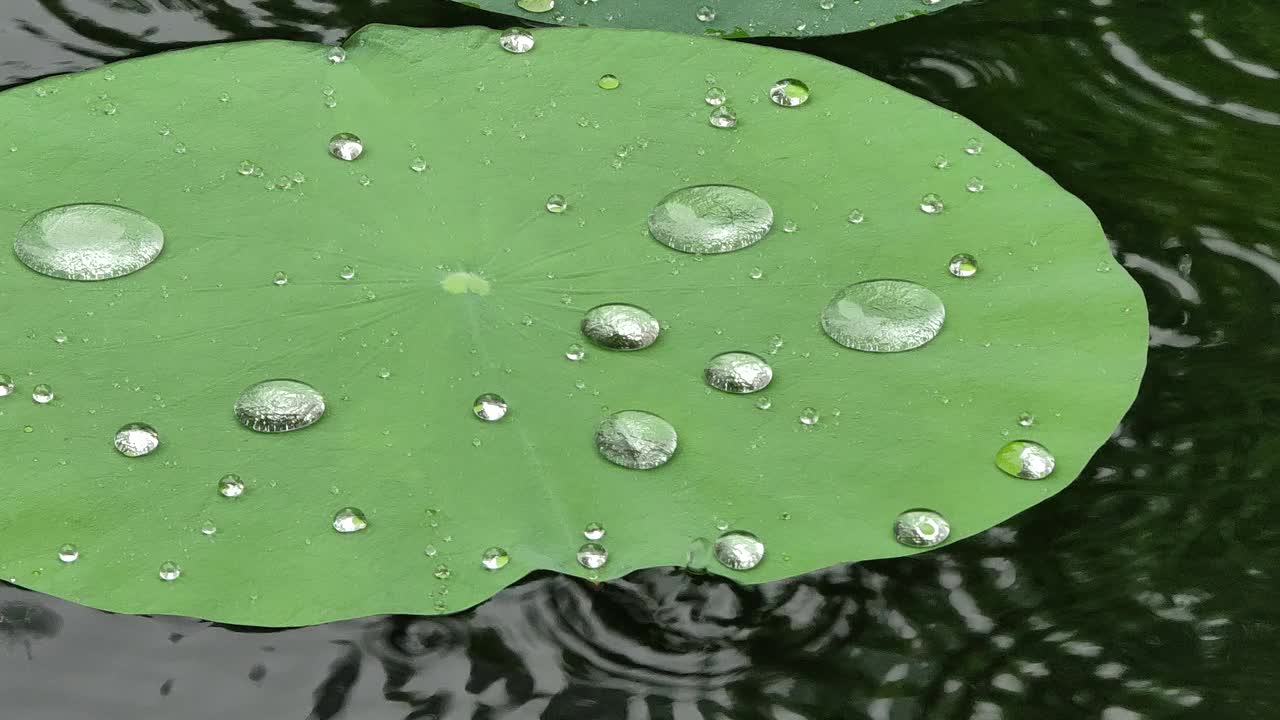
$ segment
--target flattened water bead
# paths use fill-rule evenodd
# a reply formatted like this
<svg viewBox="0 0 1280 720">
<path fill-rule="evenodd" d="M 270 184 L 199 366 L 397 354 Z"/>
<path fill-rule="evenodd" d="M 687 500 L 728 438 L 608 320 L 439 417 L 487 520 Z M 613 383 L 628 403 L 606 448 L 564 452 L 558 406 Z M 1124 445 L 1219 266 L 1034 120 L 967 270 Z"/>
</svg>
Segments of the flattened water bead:
<svg viewBox="0 0 1280 720">
<path fill-rule="evenodd" d="M 948 271 L 954 276 L 960 278 L 970 278 L 978 272 L 978 266 L 977 262 L 973 256 L 961 253 L 953 256 L 948 264 Z"/>
<path fill-rule="evenodd" d="M 563 213 L 567 208 L 567 201 L 562 195 L 554 194 L 548 197 L 545 206 L 548 212 L 555 214 Z"/>
<path fill-rule="evenodd" d="M 1047 478 L 1054 470 L 1057 461 L 1049 450 L 1036 442 L 1028 440 L 1016 440 L 1005 445 L 998 451 L 995 461 L 997 467 L 1005 473 L 1018 478 L 1034 480 Z"/>
<path fill-rule="evenodd" d="M 752 353 L 735 351 L 720 354 L 711 359 L 704 370 L 704 379 L 709 386 L 728 393 L 743 394 L 756 392 L 768 386 L 773 377 L 772 368 L 764 359 Z"/>
<path fill-rule="evenodd" d="M 164 234 L 160 227 L 146 216 L 124 207 L 100 204 L 75 204 L 52 208 L 35 215 L 17 230 L 13 248 L 19 260 L 32 270 L 47 276 L 63 279 L 91 281 L 120 277 L 139 270 L 153 262 L 164 247 Z"/>
<path fill-rule="evenodd" d="M 618 78 L 611 74 L 605 74 L 600 77 L 598 81 L 598 86 L 602 89 L 610 90 L 618 88 L 620 86 L 620 82 Z"/>
<path fill-rule="evenodd" d="M 660 323 L 647 311 L 634 305 L 615 303 L 598 306 L 587 311 L 582 319 L 580 327 L 583 335 L 593 343 L 603 348 L 624 351 L 632 351 L 647 348 L 656 341 L 660 333 Z"/>
<path fill-rule="evenodd" d="M 368 522 L 362 511 L 357 508 L 351 507 L 346 507 L 338 510 L 333 519 L 332 525 L 335 531 L 345 534 L 361 531 L 368 527 Z"/>
<path fill-rule="evenodd" d="M 158 572 L 160 578 L 168 583 L 176 580 L 181 576 L 182 571 L 180 567 L 176 562 L 170 561 L 165 561 L 160 564 Z"/>
<path fill-rule="evenodd" d="M 516 0 L 516 5 L 521 9 L 531 13 L 544 13 L 553 10 L 555 6 L 555 0 Z"/>
<path fill-rule="evenodd" d="M 238 474 L 231 473 L 221 477 L 217 485 L 219 494 L 228 498 L 235 498 L 241 496 L 245 489 L 245 485 Z"/>
<path fill-rule="evenodd" d="M 939 513 L 929 510 L 908 510 L 899 515 L 894 524 L 894 534 L 897 541 L 903 545 L 917 547 L 931 547 L 942 543 L 948 538 L 950 531 L 949 523 Z"/>
<path fill-rule="evenodd" d="M 479 395 L 475 400 L 473 406 L 473 411 L 476 417 L 487 422 L 495 422 L 502 419 L 507 414 L 508 406 L 506 402 L 501 396 L 491 393 Z"/>
<path fill-rule="evenodd" d="M 80 553 L 77 547 L 73 544 L 68 543 L 61 546 L 58 550 L 58 557 L 61 562 L 69 564 L 74 562 L 79 558 Z"/>
<path fill-rule="evenodd" d="M 651 212 L 648 219 L 650 233 L 654 239 L 671 248 L 682 252 L 700 254 L 717 254 L 739 250 L 753 245 L 765 236 L 773 226 L 774 214 L 769 203 L 752 191 L 739 187 L 724 185 L 698 185 L 677 190 L 664 197 Z"/>
<path fill-rule="evenodd" d="M 509 555 L 505 549 L 496 546 L 486 549 L 481 556 L 481 563 L 483 567 L 491 571 L 496 571 L 506 566 L 510 559 Z"/>
<path fill-rule="evenodd" d="M 523 29 L 517 28 L 512 28 L 505 31 L 500 35 L 499 40 L 500 46 L 505 50 L 512 53 L 520 54 L 528 52 L 533 49 L 535 42 L 533 35 L 529 32 Z"/>
<path fill-rule="evenodd" d="M 769 97 L 775 104 L 784 107 L 794 107 L 804 104 L 810 97 L 809 87 L 803 82 L 792 78 L 787 78 L 775 82 L 769 89 Z"/>
<path fill-rule="evenodd" d="M 725 91 L 718 87 L 712 87 L 707 90 L 703 100 L 709 105 L 717 107 L 723 105 L 727 97 Z"/>
<path fill-rule="evenodd" d="M 32 400 L 38 404 L 49 404 L 54 398 L 54 393 L 51 387 L 46 384 L 38 384 L 33 388 L 32 395 Z"/>
<path fill-rule="evenodd" d="M 0 397 L 5 397 L 10 395 L 14 392 L 15 388 L 14 382 L 10 376 L 4 374 L 0 374 Z"/>
<path fill-rule="evenodd" d="M 144 423 L 131 423 L 125 425 L 118 430 L 114 439 L 114 446 L 122 454 L 129 457 L 137 457 L 147 455 L 156 449 L 160 443 L 157 431 L 151 426 Z"/>
<path fill-rule="evenodd" d="M 709 123 L 714 127 L 724 129 L 730 129 L 736 127 L 737 123 L 737 116 L 733 109 L 727 106 L 721 105 L 711 112 L 709 116 Z"/>
<path fill-rule="evenodd" d="M 576 554 L 577 561 L 582 567 L 593 570 L 602 568 L 607 563 L 608 557 L 608 550 L 603 546 L 594 542 L 588 542 L 580 547 Z"/>
<path fill-rule="evenodd" d="M 730 569 L 743 571 L 752 569 L 759 565 L 765 554 L 765 546 L 756 536 L 751 533 L 743 531 L 729 531 L 718 537 L 713 546 L 714 557 L 724 566 Z"/>
<path fill-rule="evenodd" d="M 587 525 L 583 530 L 583 534 L 586 539 L 592 541 L 597 541 L 603 538 L 606 533 L 605 527 L 601 523 L 593 522 Z"/>
<path fill-rule="evenodd" d="M 675 428 L 663 418 L 645 411 L 628 410 L 614 413 L 603 419 L 598 426 L 595 435 L 595 445 L 601 456 L 610 462 L 626 468 L 646 470 L 656 468 L 668 462 L 676 452 L 678 439 Z"/>
<path fill-rule="evenodd" d="M 303 382 L 287 379 L 274 379 L 260 382 L 245 389 L 235 403 L 234 414 L 242 425 L 258 432 L 271 433 L 294 431 L 310 426 L 324 415 L 326 408 L 324 397 L 313 387 Z"/>
<path fill-rule="evenodd" d="M 843 346 L 866 352 L 900 352 L 920 347 L 935 338 L 945 322 L 945 310 L 941 300 L 933 292 L 913 282 L 900 280 L 870 280 L 850 285 L 839 292 L 821 314 L 821 325 L 828 336 Z"/>
<path fill-rule="evenodd" d="M 364 151 L 363 141 L 355 134 L 343 132 L 334 135 L 330 140 L 328 146 L 329 152 L 334 157 L 346 161 L 353 161 L 360 157 Z"/>
</svg>

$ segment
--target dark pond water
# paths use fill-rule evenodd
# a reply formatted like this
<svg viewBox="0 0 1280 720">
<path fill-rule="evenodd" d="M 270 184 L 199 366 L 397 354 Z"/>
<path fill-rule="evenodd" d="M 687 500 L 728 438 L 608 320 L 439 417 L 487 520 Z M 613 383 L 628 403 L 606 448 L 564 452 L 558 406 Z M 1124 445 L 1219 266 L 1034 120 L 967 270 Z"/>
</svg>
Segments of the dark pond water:
<svg viewBox="0 0 1280 720">
<path fill-rule="evenodd" d="M 1280 4 L 1272 0 L 992 0 L 855 36 L 771 43 L 825 56 L 965 114 L 1014 146 L 1094 208 L 1151 305 L 1150 368 L 1135 407 L 1080 480 L 1056 498 L 978 537 L 922 557 L 845 566 L 762 587 L 743 588 L 674 571 L 647 571 L 599 588 L 553 575 L 535 576 L 474 610 L 446 618 L 389 616 L 283 631 L 224 626 L 188 619 L 114 616 L 0 584 L 0 717 L 24 720 L 252 718 L 391 718 L 791 719 L 1270 718 L 1280 717 L 1280 378 Z M 125 57 L 205 42 L 268 37 L 336 41 L 370 21 L 418 25 L 507 24 L 497 17 L 438 0 L 0 0 L 0 87 Z"/>
</svg>

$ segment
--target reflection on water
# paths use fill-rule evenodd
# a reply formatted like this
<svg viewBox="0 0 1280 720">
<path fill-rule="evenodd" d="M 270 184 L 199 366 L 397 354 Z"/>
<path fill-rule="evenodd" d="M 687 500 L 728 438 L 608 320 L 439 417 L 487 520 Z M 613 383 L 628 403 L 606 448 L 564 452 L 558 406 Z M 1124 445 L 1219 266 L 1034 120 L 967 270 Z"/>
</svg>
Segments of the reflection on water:
<svg viewBox="0 0 1280 720">
<path fill-rule="evenodd" d="M 7 718 L 183 719 L 220 717 L 401 718 L 940 719 L 1273 717 L 1280 656 L 1275 584 L 1280 568 L 1280 442 L 1276 438 L 1280 221 L 1280 7 L 1271 1 L 999 0 L 850 37 L 777 42 L 838 61 L 966 114 L 1018 149 L 1096 209 L 1123 264 L 1144 286 L 1151 308 L 1151 366 L 1136 406 L 1082 478 L 1063 494 L 987 533 L 923 557 L 846 566 L 750 589 L 670 570 L 646 571 L 600 587 L 552 575 L 535 576 L 469 612 L 442 618 L 390 616 L 278 632 L 221 626 L 188 619 L 115 616 L 0 585 L 0 686 Z M 0 85 L 194 43 L 260 37 L 337 41 L 365 22 L 505 26 L 509 21 L 450 3 L 403 0 L 7 0 L 0 8 Z"/>
</svg>

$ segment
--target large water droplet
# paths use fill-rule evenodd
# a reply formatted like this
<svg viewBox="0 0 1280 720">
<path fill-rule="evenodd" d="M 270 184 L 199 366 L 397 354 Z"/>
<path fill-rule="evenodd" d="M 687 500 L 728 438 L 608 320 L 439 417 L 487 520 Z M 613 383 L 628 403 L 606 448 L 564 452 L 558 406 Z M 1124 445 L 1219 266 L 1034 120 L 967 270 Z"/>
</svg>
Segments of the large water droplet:
<svg viewBox="0 0 1280 720">
<path fill-rule="evenodd" d="M 749 570 L 755 568 L 763 560 L 765 553 L 765 546 L 755 535 L 744 531 L 730 531 L 724 533 L 715 541 L 713 550 L 715 558 L 724 566 L 733 570 Z"/>
<path fill-rule="evenodd" d="M 15 386 L 14 382 L 10 376 L 5 374 L 0 374 L 0 397 L 5 397 L 11 395 L 15 390 Z"/>
<path fill-rule="evenodd" d="M 597 541 L 603 538 L 606 533 L 606 529 L 601 523 L 595 522 L 591 522 L 583 529 L 583 534 L 586 539 L 592 541 Z"/>
<path fill-rule="evenodd" d="M 943 326 L 945 310 L 941 300 L 931 291 L 915 283 L 901 280 L 871 280 L 850 285 L 839 292 L 822 313 L 821 324 L 827 335 L 843 346 L 867 352 L 900 352 L 920 347 L 934 338 Z"/>
<path fill-rule="evenodd" d="M 774 222 L 774 212 L 765 200 L 750 190 L 728 185 L 699 185 L 674 191 L 661 200 L 649 215 L 648 222 L 652 237 L 665 245 L 681 252 L 701 254 L 715 254 L 735 251 L 755 244 L 769 232 Z"/>
<path fill-rule="evenodd" d="M 64 563 L 72 563 L 79 559 L 80 553 L 76 545 L 68 543 L 61 546 L 58 550 L 58 559 Z"/>
<path fill-rule="evenodd" d="M 473 404 L 473 411 L 476 417 L 487 422 L 495 422 L 502 419 L 508 413 L 508 404 L 501 396 L 491 393 L 486 393 L 477 397 Z"/>
<path fill-rule="evenodd" d="M 229 473 L 220 478 L 218 485 L 218 492 L 223 496 L 229 498 L 235 498 L 241 496 L 245 489 L 245 485 L 242 480 L 237 474 Z"/>
<path fill-rule="evenodd" d="M 160 578 L 168 583 L 176 580 L 181 576 L 182 571 L 180 567 L 176 562 L 170 561 L 165 561 L 160 564 L 158 573 Z"/>
<path fill-rule="evenodd" d="M 616 303 L 598 306 L 586 312 L 581 322 L 581 331 L 584 336 L 598 346 L 612 350 L 631 351 L 650 347 L 657 339 L 660 332 L 660 324 L 648 311 L 633 305 Z"/>
<path fill-rule="evenodd" d="M 725 392 L 741 394 L 753 393 L 763 389 L 772 381 L 773 373 L 771 366 L 762 358 L 754 354 L 746 352 L 727 352 L 713 357 L 704 370 L 705 382 L 712 387 Z"/>
<path fill-rule="evenodd" d="M 316 422 L 324 415 L 326 408 L 324 397 L 313 387 L 300 381 L 285 379 L 274 379 L 257 383 L 245 389 L 237 400 L 234 409 L 235 416 L 243 426 L 259 432 L 270 433 L 294 431 L 307 427 Z"/>
<path fill-rule="evenodd" d="M 735 111 L 730 107 L 726 105 L 721 105 L 711 112 L 708 119 L 709 123 L 714 127 L 724 129 L 728 129 L 735 128 L 737 124 L 737 116 Z"/>
<path fill-rule="evenodd" d="M 769 97 L 776 104 L 783 107 L 795 107 L 805 103 L 810 97 L 809 87 L 803 82 L 797 79 L 788 78 L 777 81 L 769 88 Z"/>
<path fill-rule="evenodd" d="M 577 562 L 585 568 L 594 570 L 602 568 L 607 563 L 608 557 L 608 550 L 603 546 L 594 542 L 588 542 L 580 547 L 576 554 Z"/>
<path fill-rule="evenodd" d="M 510 557 L 506 550 L 497 546 L 486 549 L 482 554 L 481 559 L 481 564 L 487 569 L 491 571 L 495 571 L 504 567 L 508 564 Z"/>
<path fill-rule="evenodd" d="M 51 387 L 46 384 L 38 384 L 33 388 L 32 397 L 33 401 L 38 404 L 49 404 L 54 398 L 54 393 Z"/>
<path fill-rule="evenodd" d="M 351 507 L 346 507 L 339 510 L 334 516 L 332 524 L 334 529 L 340 533 L 352 533 L 364 530 L 368 527 L 368 522 L 362 511 L 357 508 Z"/>
<path fill-rule="evenodd" d="M 32 270 L 55 278 L 88 281 L 110 279 L 137 271 L 154 261 L 164 247 L 164 234 L 159 226 L 142 214 L 119 206 L 99 204 L 75 204 L 52 208 L 35 215 L 18 229 L 13 247 L 19 260 Z"/>
<path fill-rule="evenodd" d="M 151 426 L 144 423 L 131 423 L 125 425 L 118 430 L 114 439 L 115 448 L 122 454 L 129 457 L 137 457 L 147 455 L 156 449 L 160 443 L 157 431 Z"/>
<path fill-rule="evenodd" d="M 519 28 L 512 28 L 505 31 L 500 35 L 499 40 L 500 46 L 505 50 L 512 53 L 520 54 L 528 52 L 533 49 L 535 42 L 533 35 L 526 30 Z"/>
<path fill-rule="evenodd" d="M 977 262 L 973 256 L 961 253 L 953 256 L 948 264 L 948 271 L 954 276 L 960 278 L 970 278 L 978 272 L 978 266 Z"/>
<path fill-rule="evenodd" d="M 595 433 L 595 443 L 599 452 L 606 460 L 626 468 L 646 470 L 656 468 L 668 462 L 677 449 L 677 433 L 673 426 L 661 417 L 644 411 L 627 410 L 612 414 L 602 420 Z"/>
<path fill-rule="evenodd" d="M 930 547 L 940 544 L 946 540 L 950 532 L 950 525 L 939 513 L 928 510 L 918 509 L 904 512 L 897 517 L 894 526 L 895 540 L 904 545 L 918 547 Z"/>
<path fill-rule="evenodd" d="M 996 454 L 996 464 L 999 469 L 1012 476 L 1024 479 L 1039 480 L 1047 477 L 1054 471 L 1056 461 L 1052 453 L 1045 447 L 1033 441 L 1025 440 L 1017 440 L 1004 445 Z"/>
<path fill-rule="evenodd" d="M 355 134 L 343 132 L 334 135 L 329 141 L 328 148 L 331 155 L 336 158 L 346 161 L 354 161 L 364 153 L 364 146 L 362 140 Z"/>
</svg>

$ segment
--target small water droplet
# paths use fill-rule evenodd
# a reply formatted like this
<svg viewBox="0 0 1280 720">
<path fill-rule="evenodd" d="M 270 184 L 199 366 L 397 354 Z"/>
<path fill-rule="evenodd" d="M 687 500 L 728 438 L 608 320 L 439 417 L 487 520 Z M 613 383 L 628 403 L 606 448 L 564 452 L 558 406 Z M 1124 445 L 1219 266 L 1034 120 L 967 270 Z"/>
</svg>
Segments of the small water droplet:
<svg viewBox="0 0 1280 720">
<path fill-rule="evenodd" d="M 242 495 L 245 490 L 245 485 L 241 478 L 237 474 L 229 473 L 220 478 L 217 486 L 219 494 L 228 498 L 236 498 Z"/>
<path fill-rule="evenodd" d="M 651 236 L 668 247 L 682 252 L 700 254 L 716 254 L 739 250 L 753 245 L 765 236 L 773 226 L 774 214 L 769 203 L 752 191 L 739 187 L 724 185 L 700 185 L 678 189 L 664 197 L 650 213 L 648 223 Z"/>
<path fill-rule="evenodd" d="M 847 218 L 848 222 L 852 224 L 860 224 L 864 222 L 865 218 L 864 214 L 861 210 L 854 209 L 849 214 Z"/>
<path fill-rule="evenodd" d="M 360 185 L 366 187 L 371 184 L 371 178 L 367 175 L 363 174 L 358 176 L 357 180 Z"/>
<path fill-rule="evenodd" d="M 728 129 L 736 127 L 737 123 L 737 116 L 733 109 L 727 106 L 722 105 L 711 112 L 709 116 L 709 122 L 712 126 L 717 128 Z"/>
<path fill-rule="evenodd" d="M 819 0 L 819 6 L 821 10 L 828 11 L 834 9 L 835 5 L 835 0 Z"/>
<path fill-rule="evenodd" d="M 206 521 L 200 526 L 200 533 L 206 536 L 211 536 L 217 533 L 217 526 L 211 521 Z"/>
<path fill-rule="evenodd" d="M 56 344 L 60 345 L 64 344 L 67 340 L 66 334 L 61 331 L 57 331 L 53 337 Z"/>
<path fill-rule="evenodd" d="M 960 278 L 970 278 L 978 272 L 978 266 L 977 262 L 973 256 L 961 253 L 953 256 L 948 263 L 948 271 L 954 276 Z"/>
<path fill-rule="evenodd" d="M 973 193 L 977 193 L 982 192 L 985 188 L 984 182 L 978 176 L 973 176 L 968 179 L 966 183 L 966 191 Z"/>
<path fill-rule="evenodd" d="M 481 560 L 481 564 L 487 569 L 491 571 L 499 570 L 506 566 L 510 559 L 509 555 L 505 549 L 495 546 L 487 549 L 482 553 Z"/>
<path fill-rule="evenodd" d="M 660 332 L 660 323 L 647 311 L 634 305 L 615 303 L 595 307 L 585 313 L 580 325 L 581 333 L 594 344 L 607 349 L 625 351 L 641 350 L 650 346 L 658 339 Z"/>
<path fill-rule="evenodd" d="M 603 546 L 594 542 L 589 542 L 582 545 L 578 550 L 576 554 L 577 561 L 582 567 L 594 570 L 602 568 L 607 562 L 608 558 L 608 550 Z"/>
<path fill-rule="evenodd" d="M 718 87 L 711 87 L 706 92 L 704 99 L 708 105 L 719 107 L 725 103 L 727 96 L 724 90 Z"/>
<path fill-rule="evenodd" d="M 239 165 L 237 169 L 238 173 L 244 176 L 253 176 L 258 173 L 259 168 L 252 161 L 244 160 Z"/>
<path fill-rule="evenodd" d="M 181 568 L 176 562 L 170 561 L 165 561 L 160 564 L 158 572 L 160 579 L 169 582 L 175 581 L 181 576 L 182 572 Z"/>
<path fill-rule="evenodd" d="M 347 56 L 345 49 L 340 46 L 333 46 L 326 52 L 326 58 L 330 64 L 338 64 L 342 63 L 346 60 Z"/>
<path fill-rule="evenodd" d="M 937 214 L 942 212 L 945 206 L 939 195 L 935 193 L 928 193 L 921 198 L 919 206 L 920 210 L 927 214 Z"/>
<path fill-rule="evenodd" d="M 368 527 L 368 522 L 362 511 L 357 508 L 351 507 L 346 507 L 338 510 L 333 519 L 332 526 L 337 532 L 345 534 L 361 531 Z"/>
<path fill-rule="evenodd" d="M 446 564 L 438 564 L 432 574 L 435 578 L 441 580 L 446 580 L 451 577 L 451 572 L 449 568 Z"/>
<path fill-rule="evenodd" d="M 476 417 L 487 422 L 495 422 L 504 418 L 508 411 L 508 404 L 501 396 L 491 393 L 486 393 L 477 397 L 473 404 L 473 411 Z"/>
<path fill-rule="evenodd" d="M 345 132 L 334 134 L 328 144 L 328 150 L 332 156 L 344 161 L 353 161 L 362 156 L 365 149 L 362 140 L 354 134 Z"/>
<path fill-rule="evenodd" d="M 766 396 L 761 396 L 755 400 L 755 408 L 762 410 L 769 410 L 772 406 L 771 400 Z"/>
<path fill-rule="evenodd" d="M 802 411 L 799 417 L 799 422 L 806 426 L 812 426 L 817 425 L 820 421 L 820 414 L 814 407 L 805 407 Z"/>
<path fill-rule="evenodd" d="M 35 403 L 42 404 L 47 404 L 54 399 L 54 393 L 51 387 L 46 384 L 38 384 L 33 389 L 32 398 Z"/>
<path fill-rule="evenodd" d="M 756 536 L 751 533 L 743 531 L 730 531 L 724 533 L 715 541 L 713 550 L 716 560 L 729 569 L 743 571 L 752 569 L 759 565 L 765 554 L 765 546 Z"/>
<path fill-rule="evenodd" d="M 273 277 L 272 283 L 277 286 L 282 286 L 288 284 L 288 277 L 286 273 L 282 271 L 277 271 Z"/>
<path fill-rule="evenodd" d="M 438 549 L 433 545 L 428 544 L 424 549 L 424 554 L 428 557 L 435 557 L 438 553 Z"/>
<path fill-rule="evenodd" d="M 69 564 L 74 562 L 79 559 L 80 553 L 76 545 L 68 543 L 59 547 L 57 555 L 60 561 Z"/>
<path fill-rule="evenodd" d="M 998 468 L 1007 474 L 1022 479 L 1036 480 L 1047 478 L 1054 470 L 1057 461 L 1049 450 L 1036 442 L 1028 440 L 1016 440 L 1005 445 L 998 451 L 995 462 Z"/>
<path fill-rule="evenodd" d="M 936 337 L 945 320 L 945 310 L 941 300 L 932 292 L 916 283 L 900 280 L 870 280 L 850 285 L 839 292 L 822 313 L 821 324 L 827 335 L 843 346 L 866 352 L 900 352 L 920 347 Z"/>
<path fill-rule="evenodd" d="M 1018 415 L 1017 422 L 1019 426 L 1026 427 L 1032 427 L 1036 422 L 1036 417 L 1030 413 L 1024 412 Z"/>
<path fill-rule="evenodd" d="M 984 148 L 982 141 L 976 138 L 970 138 L 965 145 L 964 150 L 968 155 L 976 155 L 981 154 Z"/>
<path fill-rule="evenodd" d="M 783 232 L 790 234 L 795 232 L 798 228 L 797 224 L 793 221 L 789 220 L 783 224 L 782 228 Z"/>
<path fill-rule="evenodd" d="M 308 427 L 323 417 L 326 407 L 324 398 L 314 387 L 299 381 L 287 379 L 274 379 L 257 383 L 245 389 L 235 403 L 234 414 L 241 424 L 255 431 L 267 433 L 288 432 Z"/>
<path fill-rule="evenodd" d="M 90 281 L 114 278 L 129 274 L 149 265 L 160 253 L 164 245 L 164 234 L 160 227 L 144 215 L 123 207 L 99 204 L 76 204 L 51 208 L 32 217 L 18 229 L 14 245 L 15 254 L 27 267 L 43 275 L 63 279 Z"/>
<path fill-rule="evenodd" d="M 144 423 L 131 423 L 123 426 L 115 433 L 114 444 L 116 449 L 122 454 L 129 457 L 138 457 L 147 455 L 156 449 L 160 443 L 157 431 L 151 426 Z"/>
<path fill-rule="evenodd" d="M 389 368 L 383 367 L 378 370 L 377 375 L 380 379 L 386 379 L 390 378 L 392 374 Z"/>
<path fill-rule="evenodd" d="M 774 83 L 769 90 L 769 97 L 775 104 L 784 107 L 795 107 L 803 104 L 808 101 L 810 94 L 808 86 L 802 81 L 791 78 L 785 78 Z"/>
<path fill-rule="evenodd" d="M 555 5 L 555 0 L 516 0 L 516 4 L 519 8 L 531 13 L 545 13 L 554 9 Z"/>
<path fill-rule="evenodd" d="M 500 35 L 499 40 L 500 46 L 505 50 L 512 53 L 521 54 L 528 52 L 534 48 L 535 42 L 533 35 L 526 30 L 519 28 L 512 28 L 505 31 Z"/>
<path fill-rule="evenodd" d="M 918 509 L 904 512 L 898 516 L 894 524 L 894 534 L 897 541 L 903 545 L 917 547 L 931 547 L 940 544 L 946 540 L 950 533 L 949 523 L 939 513 L 929 510 Z"/>
<path fill-rule="evenodd" d="M 428 165 L 423 157 L 416 157 L 411 160 L 410 167 L 411 170 L 416 173 L 422 173 L 428 169 Z"/>
<path fill-rule="evenodd" d="M 940 169 L 944 169 L 948 168 L 950 164 L 948 159 L 942 155 L 938 155 L 935 159 L 933 164 L 935 168 Z"/>
<path fill-rule="evenodd" d="M 588 541 L 598 541 L 606 535 L 606 529 L 601 523 L 595 522 L 591 522 L 584 527 L 583 534 Z"/>
<path fill-rule="evenodd" d="M 714 21 L 716 17 L 715 11 L 711 8 L 704 5 L 696 9 L 696 17 L 700 22 L 707 23 Z"/>
<path fill-rule="evenodd" d="M 579 344 L 575 343 L 568 346 L 565 355 L 566 358 L 571 361 L 578 361 L 585 357 L 585 349 Z"/>
<path fill-rule="evenodd" d="M 646 470 L 656 468 L 668 462 L 676 452 L 678 441 L 676 429 L 664 419 L 646 411 L 627 410 L 611 414 L 600 422 L 595 433 L 595 445 L 601 456 L 610 462 L 626 468 Z"/>
<path fill-rule="evenodd" d="M 10 395 L 14 392 L 16 387 L 12 378 L 8 375 L 4 374 L 0 374 L 0 397 L 5 397 Z"/>
<path fill-rule="evenodd" d="M 185 143 L 179 142 L 174 145 L 174 152 L 177 154 L 186 154 L 188 149 Z"/>
<path fill-rule="evenodd" d="M 768 386 L 773 378 L 773 370 L 767 361 L 752 353 L 736 351 L 719 354 L 710 360 L 704 370 L 704 379 L 709 386 L 728 393 L 743 394 L 756 392 Z"/>
<path fill-rule="evenodd" d="M 354 278 L 356 274 L 354 266 L 349 265 L 344 265 L 341 269 L 339 275 L 342 280 L 350 280 Z"/>
<path fill-rule="evenodd" d="M 598 81 L 598 85 L 601 89 L 610 90 L 617 89 L 620 85 L 620 80 L 615 76 L 611 74 L 605 74 L 600 77 Z"/>
<path fill-rule="evenodd" d="M 555 214 L 563 213 L 567 208 L 567 202 L 563 195 L 554 194 L 548 197 L 545 206 L 548 212 Z"/>
</svg>

